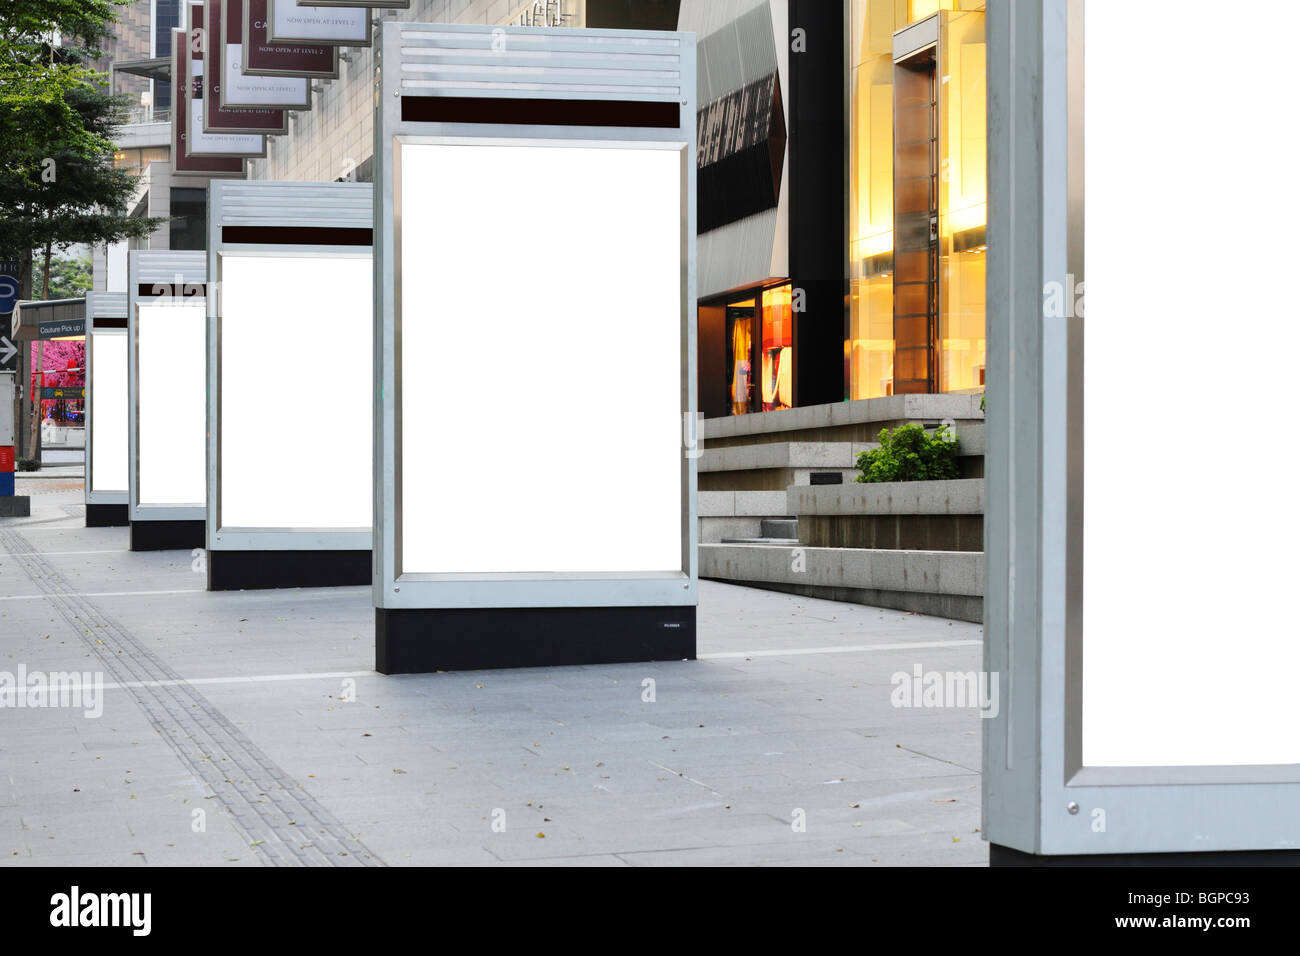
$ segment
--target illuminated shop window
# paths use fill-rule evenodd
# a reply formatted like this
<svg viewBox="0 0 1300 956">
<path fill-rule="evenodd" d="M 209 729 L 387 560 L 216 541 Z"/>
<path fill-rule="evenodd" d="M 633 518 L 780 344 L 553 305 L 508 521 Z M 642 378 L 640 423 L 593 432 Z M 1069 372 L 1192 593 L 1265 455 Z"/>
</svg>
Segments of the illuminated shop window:
<svg viewBox="0 0 1300 956">
<path fill-rule="evenodd" d="M 763 411 L 792 408 L 792 288 L 789 284 L 764 291 L 762 295 L 763 306 L 761 356 L 763 397 Z"/>
<path fill-rule="evenodd" d="M 982 0 L 853 0 L 851 7 L 849 252 L 850 268 L 849 330 L 846 351 L 849 399 L 858 399 L 910 392 L 977 391 L 983 389 L 985 354 L 984 308 L 986 193 L 985 32 Z M 930 48 L 935 98 L 904 116 L 896 108 L 898 76 L 927 89 L 929 77 L 918 58 L 893 63 L 893 33 L 913 23 L 937 14 L 939 42 Z M 907 123 L 928 118 L 932 129 L 922 136 Z M 896 230 L 896 206 L 901 201 L 910 218 Z M 912 194 L 929 183 L 934 184 L 935 195 Z M 910 103 L 916 90 L 902 90 L 902 98 Z"/>
<path fill-rule="evenodd" d="M 753 375 L 753 348 L 755 299 L 744 300 L 726 305 L 726 333 L 728 392 L 731 414 L 743 414 L 752 410 L 754 384 Z"/>
</svg>

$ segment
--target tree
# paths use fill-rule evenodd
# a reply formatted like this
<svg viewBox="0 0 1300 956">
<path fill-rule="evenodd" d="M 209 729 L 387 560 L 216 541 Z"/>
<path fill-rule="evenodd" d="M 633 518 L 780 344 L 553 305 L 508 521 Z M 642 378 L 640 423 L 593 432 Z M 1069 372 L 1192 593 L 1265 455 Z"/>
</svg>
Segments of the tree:
<svg viewBox="0 0 1300 956">
<path fill-rule="evenodd" d="M 33 287 L 48 289 L 42 298 L 55 299 L 75 298 L 83 296 L 92 286 L 92 259 L 84 257 L 55 257 L 50 264 L 47 284 L 45 271 L 39 264 L 34 267 Z"/>
<path fill-rule="evenodd" d="M 108 34 L 122 0 L 10 0 L 0 30 L 0 145 L 3 167 L 0 171 L 0 257 L 29 262 L 34 249 L 41 253 L 43 282 L 38 297 L 48 298 L 53 254 L 76 243 L 99 244 L 149 235 L 163 219 L 128 215 L 136 180 L 129 171 L 114 169 L 112 134 L 123 118 L 126 98 L 110 94 L 102 76 L 85 65 L 101 53 L 99 45 Z"/>
</svg>

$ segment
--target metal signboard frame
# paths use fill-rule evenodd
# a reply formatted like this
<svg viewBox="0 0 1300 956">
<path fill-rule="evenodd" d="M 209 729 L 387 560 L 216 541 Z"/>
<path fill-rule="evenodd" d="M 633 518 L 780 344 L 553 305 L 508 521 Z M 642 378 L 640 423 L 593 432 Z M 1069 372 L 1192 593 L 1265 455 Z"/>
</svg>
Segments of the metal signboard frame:
<svg viewBox="0 0 1300 956">
<path fill-rule="evenodd" d="M 1300 857 L 1300 837 L 1289 809 L 1300 800 L 1300 766 L 1286 764 L 1201 766 L 1085 766 L 1082 758 L 1083 672 L 1083 315 L 1047 316 L 1045 289 L 1084 288 L 1084 175 L 1083 0 L 1048 0 L 1040 4 L 990 4 L 988 16 L 989 151 L 988 366 L 985 670 L 1003 677 L 998 716 L 984 721 L 983 832 L 992 845 L 991 862 L 1026 863 L 1058 856 L 1080 862 L 1177 860 L 1188 865 L 1202 860 L 1295 863 Z"/>
<path fill-rule="evenodd" d="M 226 280 L 222 277 L 225 265 L 235 257 L 358 258 L 371 259 L 373 202 L 371 184 L 252 181 L 212 184 L 209 196 L 208 274 L 215 277 L 215 294 L 208 297 L 207 350 L 207 495 L 206 529 L 209 589 L 367 584 L 371 578 L 372 528 L 312 527 L 252 528 L 226 525 L 222 518 L 223 444 L 227 427 L 222 415 L 222 374 Z M 337 387 L 337 367 L 318 367 L 304 373 L 320 376 L 316 384 L 321 389 Z M 361 335 L 368 332 L 368 315 L 356 317 Z M 349 449 L 348 440 L 356 436 L 340 435 L 339 448 Z M 302 334 L 315 334 L 308 323 Z M 323 480 L 319 474 L 306 480 Z"/>
<path fill-rule="evenodd" d="M 139 309 L 144 304 L 177 304 L 198 299 L 201 304 L 207 293 L 207 254 L 201 251 L 169 251 L 133 250 L 128 253 L 128 312 L 129 474 L 128 501 L 132 550 L 155 550 L 169 548 L 198 548 L 203 546 L 205 504 L 201 501 L 190 504 L 140 506 L 140 408 Z"/>
<path fill-rule="evenodd" d="M 680 448 L 681 562 L 677 571 L 550 573 L 411 573 L 401 569 L 400 419 L 404 392 L 401 378 L 402 302 L 400 195 L 402 149 L 425 144 L 472 144 L 674 150 L 681 159 L 680 413 L 692 423 L 696 414 L 695 221 L 696 75 L 693 33 L 422 24 L 391 20 L 383 22 L 375 123 L 375 424 L 375 581 L 377 668 L 385 673 L 465 667 L 694 657 L 697 580 L 696 459 Z M 537 68 L 524 79 L 516 73 L 521 62 Z M 431 83 L 429 69 L 440 70 L 438 83 Z"/>
<path fill-rule="evenodd" d="M 96 341 L 100 336 L 127 337 L 127 292 L 88 291 L 85 296 L 86 322 L 86 400 L 85 477 L 84 482 L 87 526 L 127 525 L 129 521 L 127 510 L 128 488 L 98 488 L 94 483 L 95 392 L 97 367 Z M 128 374 L 124 367 L 121 371 L 124 377 Z M 124 407 L 121 412 L 126 415 L 128 410 Z"/>
</svg>

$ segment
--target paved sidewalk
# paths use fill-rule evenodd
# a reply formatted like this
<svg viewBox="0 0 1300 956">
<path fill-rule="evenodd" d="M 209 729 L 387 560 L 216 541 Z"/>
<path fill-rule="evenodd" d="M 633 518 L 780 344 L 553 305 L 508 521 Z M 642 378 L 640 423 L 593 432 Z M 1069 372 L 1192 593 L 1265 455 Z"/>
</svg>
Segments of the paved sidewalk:
<svg viewBox="0 0 1300 956">
<path fill-rule="evenodd" d="M 368 588 L 208 593 L 189 552 L 129 553 L 126 529 L 84 529 L 80 483 L 20 480 L 18 494 L 33 494 L 31 519 L 0 519 L 0 672 L 86 672 L 103 674 L 102 717 L 72 707 L 0 708 L 0 862 L 13 865 L 716 864 L 985 865 L 988 850 L 979 833 L 980 718 L 969 708 L 894 708 L 889 701 L 895 672 L 978 670 L 981 629 L 976 625 L 707 582 L 701 585 L 698 661 L 384 677 L 373 672 L 373 615 Z"/>
</svg>

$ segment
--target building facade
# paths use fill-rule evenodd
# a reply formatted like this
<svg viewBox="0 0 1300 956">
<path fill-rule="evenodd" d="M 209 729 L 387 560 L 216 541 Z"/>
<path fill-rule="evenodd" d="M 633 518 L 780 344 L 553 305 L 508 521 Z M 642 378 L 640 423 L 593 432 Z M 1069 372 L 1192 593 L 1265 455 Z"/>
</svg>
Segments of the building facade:
<svg viewBox="0 0 1300 956">
<path fill-rule="evenodd" d="M 699 353 L 700 409 L 708 418 L 902 394 L 977 392 L 984 386 L 985 120 L 984 0 L 731 0 L 682 0 L 678 27 L 700 35 L 699 143 Z"/>
</svg>

